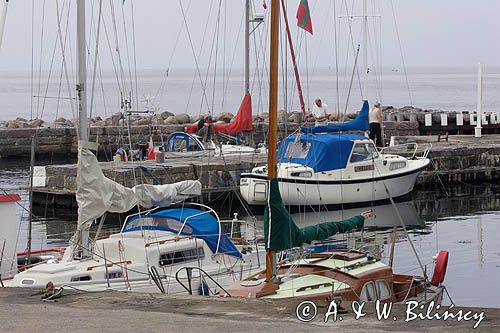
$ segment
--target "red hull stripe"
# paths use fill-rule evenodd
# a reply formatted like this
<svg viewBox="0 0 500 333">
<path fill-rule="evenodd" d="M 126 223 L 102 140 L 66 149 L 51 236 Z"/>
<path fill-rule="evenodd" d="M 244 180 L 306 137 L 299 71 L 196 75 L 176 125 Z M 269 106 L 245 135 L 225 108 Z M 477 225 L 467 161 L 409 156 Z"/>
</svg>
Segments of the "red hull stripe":
<svg viewBox="0 0 500 333">
<path fill-rule="evenodd" d="M 0 195 L 0 203 L 3 202 L 9 202 L 20 201 L 21 199 L 21 197 L 17 194 L 12 194 L 10 195 Z"/>
</svg>

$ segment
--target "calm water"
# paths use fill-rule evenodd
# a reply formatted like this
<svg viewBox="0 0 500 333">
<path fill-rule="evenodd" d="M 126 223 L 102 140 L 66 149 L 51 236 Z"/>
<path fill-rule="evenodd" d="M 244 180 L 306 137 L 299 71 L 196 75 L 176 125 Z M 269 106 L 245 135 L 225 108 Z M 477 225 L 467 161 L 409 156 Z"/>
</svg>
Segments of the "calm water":
<svg viewBox="0 0 500 333">
<path fill-rule="evenodd" d="M 432 271 L 432 257 L 440 250 L 448 250 L 450 254 L 448 269 L 445 282 L 453 300 L 456 304 L 469 306 L 500 307 L 500 299 L 494 296 L 500 276 L 500 185 L 484 184 L 480 186 L 465 185 L 458 187 L 447 188 L 448 196 L 438 190 L 421 191 L 415 194 L 412 201 L 398 204 L 398 208 L 410 230 L 407 236 L 402 230 L 398 230 L 394 264 L 396 272 L 422 274 L 408 241 L 408 236 L 412 240 L 423 263 Z M 386 262 L 392 231 L 392 226 L 399 223 L 394 212 L 394 207 L 387 205 L 373 208 L 377 216 L 367 224 L 384 227 L 374 230 L 373 228 L 351 236 L 341 236 L 336 239 L 341 243 L 356 248 L 361 248 Z M 66 246 L 76 226 L 76 217 L 66 212 L 55 212 L 57 217 L 39 219 L 34 222 L 33 233 L 33 249 L 55 246 Z M 2 190 L 21 192 L 23 199 L 22 204 L 27 205 L 27 193 L 15 189 L 28 184 L 28 171 L 25 164 L 9 160 L 0 160 L 0 186 Z M 365 209 L 359 208 L 341 212 L 319 213 L 303 213 L 294 215 L 296 222 L 302 226 L 313 223 L 322 222 L 356 214 Z M 26 245 L 28 218 L 24 210 L 18 207 L 19 226 L 18 231 L 18 250 L 24 250 Z M 106 224 L 104 233 L 117 231 L 121 224 L 117 221 Z M 43 209 L 37 209 L 36 214 L 43 214 Z"/>
<path fill-rule="evenodd" d="M 203 69 L 201 75 L 206 82 L 206 90 L 204 95 L 196 72 L 191 69 L 173 69 L 169 69 L 169 76 L 163 69 L 139 71 L 137 77 L 138 93 L 132 96 L 134 107 L 138 104 L 139 109 L 144 109 L 145 96 L 152 98 L 152 104 L 160 110 L 195 115 L 211 111 L 215 114 L 225 111 L 236 113 L 244 92 L 243 73 L 242 69 L 234 69 L 224 75 L 218 74 L 215 78 L 209 73 L 208 77 Z M 476 67 L 468 68 L 409 68 L 408 75 L 412 104 L 409 96 L 404 74 L 387 69 L 383 74 L 381 84 L 376 83 L 375 78 L 369 83 L 369 101 L 380 100 L 387 105 L 401 106 L 414 104 L 414 106 L 455 111 L 475 110 L 476 100 Z M 61 116 L 68 118 L 76 118 L 71 107 L 66 81 L 59 78 L 60 73 L 54 72 L 49 77 L 48 73 L 42 73 L 41 78 L 35 78 L 32 86 L 30 73 L 17 71 L 0 71 L 0 99 L 2 107 L 0 114 L 0 120 L 13 119 L 17 117 L 38 117 L 50 122 Z M 304 96 L 307 105 L 312 105 L 315 98 L 320 97 L 328 104 L 331 111 L 335 112 L 337 107 L 335 71 L 331 68 L 310 69 L 308 75 L 303 74 L 302 80 Z M 96 80 L 93 114 L 106 117 L 120 110 L 120 88 L 114 72 L 105 71 Z M 500 111 L 500 99 L 497 94 L 500 89 L 500 68 L 485 68 L 483 86 L 483 107 L 485 111 Z M 251 90 L 253 97 L 253 111 L 256 115 L 267 111 L 267 79 L 262 80 L 252 72 L 251 81 Z M 279 107 L 294 111 L 300 108 L 291 72 L 287 82 L 287 102 L 285 106 L 284 90 L 280 87 Z M 340 110 L 344 110 L 349 89 L 350 75 L 345 75 L 346 70 L 341 70 L 339 80 Z M 348 112 L 359 110 L 361 103 L 360 85 L 356 78 L 353 84 Z M 126 80 L 125 85 L 135 89 L 135 81 Z M 126 96 L 132 88 L 121 89 Z M 74 88 L 74 82 L 70 82 L 70 88 Z M 282 77 L 280 86 L 284 86 Z M 48 96 L 31 98 L 31 96 Z M 30 93 L 33 85 L 33 94 Z"/>
</svg>

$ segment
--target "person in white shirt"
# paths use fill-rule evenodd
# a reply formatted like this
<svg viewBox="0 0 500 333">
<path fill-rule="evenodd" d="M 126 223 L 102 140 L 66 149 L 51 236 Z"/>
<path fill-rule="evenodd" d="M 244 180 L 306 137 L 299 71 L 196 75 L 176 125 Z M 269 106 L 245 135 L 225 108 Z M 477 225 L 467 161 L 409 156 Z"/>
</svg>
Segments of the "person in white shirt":
<svg viewBox="0 0 500 333">
<path fill-rule="evenodd" d="M 330 116 L 328 112 L 328 106 L 326 103 L 322 103 L 321 99 L 317 98 L 313 107 L 313 113 L 315 120 L 315 125 L 317 126 L 322 125 L 327 123 Z"/>
<path fill-rule="evenodd" d="M 372 108 L 369 113 L 369 138 L 374 141 L 377 147 L 383 147 L 382 136 L 382 119 L 381 106 L 379 102 L 376 102 Z"/>
</svg>

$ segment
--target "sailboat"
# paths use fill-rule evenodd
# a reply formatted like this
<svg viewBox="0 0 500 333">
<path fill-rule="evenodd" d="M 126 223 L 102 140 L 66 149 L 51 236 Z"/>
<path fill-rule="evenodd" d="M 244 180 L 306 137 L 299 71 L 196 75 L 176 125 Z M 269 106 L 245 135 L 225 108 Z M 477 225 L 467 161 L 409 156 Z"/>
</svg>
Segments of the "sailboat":
<svg viewBox="0 0 500 333">
<path fill-rule="evenodd" d="M 372 213 L 365 213 L 340 222 L 327 222 L 299 229 L 284 206 L 281 194 L 276 169 L 277 99 L 278 77 L 279 14 L 279 1 L 271 1 L 270 75 L 269 128 L 269 151 L 267 177 L 269 193 L 264 215 L 264 229 L 267 255 L 266 260 L 266 269 L 239 282 L 221 292 L 222 296 L 274 299 L 302 299 L 376 301 L 401 301 L 416 300 L 420 302 L 436 301 L 440 302 L 444 289 L 442 284 L 445 276 L 448 253 L 443 250 L 439 255 L 431 284 L 426 277 L 399 274 L 395 274 L 391 267 L 359 251 L 352 250 L 323 252 L 303 255 L 298 259 L 286 259 L 275 263 L 275 251 L 285 251 L 295 247 L 300 247 L 305 243 L 326 239 L 336 234 L 362 229 L 366 220 Z"/>
<path fill-rule="evenodd" d="M 218 215 L 210 207 L 183 202 L 188 198 L 201 195 L 201 183 L 193 179 L 172 184 L 158 185 L 142 184 L 129 188 L 105 177 L 93 152 L 97 149 L 97 144 L 89 142 L 88 120 L 86 106 L 86 58 L 85 29 L 85 0 L 77 0 L 78 73 L 79 139 L 76 200 L 78 204 L 77 230 L 60 260 L 52 259 L 26 270 L 3 282 L 7 286 L 16 287 L 44 288 L 52 285 L 58 288 L 66 286 L 92 291 L 109 289 L 167 293 L 183 292 L 183 279 L 177 272 L 185 267 L 190 269 L 190 278 L 198 277 L 199 293 L 208 294 L 212 286 L 220 288 L 257 269 L 260 263 L 258 247 L 253 247 L 246 244 L 235 244 L 224 232 Z M 99 234 L 107 213 L 125 213 L 135 207 L 147 209 L 137 214 L 128 216 L 120 232 L 101 239 Z M 99 220 L 98 227 L 94 239 L 90 239 L 90 227 Z"/>
<path fill-rule="evenodd" d="M 412 191 L 419 175 L 430 163 L 428 156 L 430 149 L 428 145 L 418 157 L 416 149 L 410 158 L 378 151 L 374 143 L 365 134 L 369 127 L 369 100 L 364 100 L 361 108 L 354 120 L 344 123 L 319 126 L 301 126 L 299 133 L 289 136 L 280 143 L 278 150 L 277 176 L 284 205 L 292 206 L 316 207 L 336 205 L 362 205 L 370 203 L 381 203 L 391 198 L 403 198 Z M 249 173 L 242 174 L 240 180 L 240 193 L 249 205 L 264 205 L 268 202 L 267 181 L 267 166 L 257 166 Z M 363 4 L 364 37 L 363 68 L 364 84 L 363 91 L 366 97 L 368 88 L 367 41 L 367 5 L 365 0 Z"/>
</svg>

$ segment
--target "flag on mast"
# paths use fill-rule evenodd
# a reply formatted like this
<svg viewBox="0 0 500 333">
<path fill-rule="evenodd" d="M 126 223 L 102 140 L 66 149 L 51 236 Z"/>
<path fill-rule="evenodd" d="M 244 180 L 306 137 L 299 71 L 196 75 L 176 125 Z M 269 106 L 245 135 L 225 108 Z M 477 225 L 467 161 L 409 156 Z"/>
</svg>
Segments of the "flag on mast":
<svg viewBox="0 0 500 333">
<path fill-rule="evenodd" d="M 297 20 L 297 25 L 308 32 L 312 35 L 313 35 L 312 24 L 308 2 L 307 0 L 300 0 L 300 3 L 297 12 L 296 16 Z"/>
</svg>

